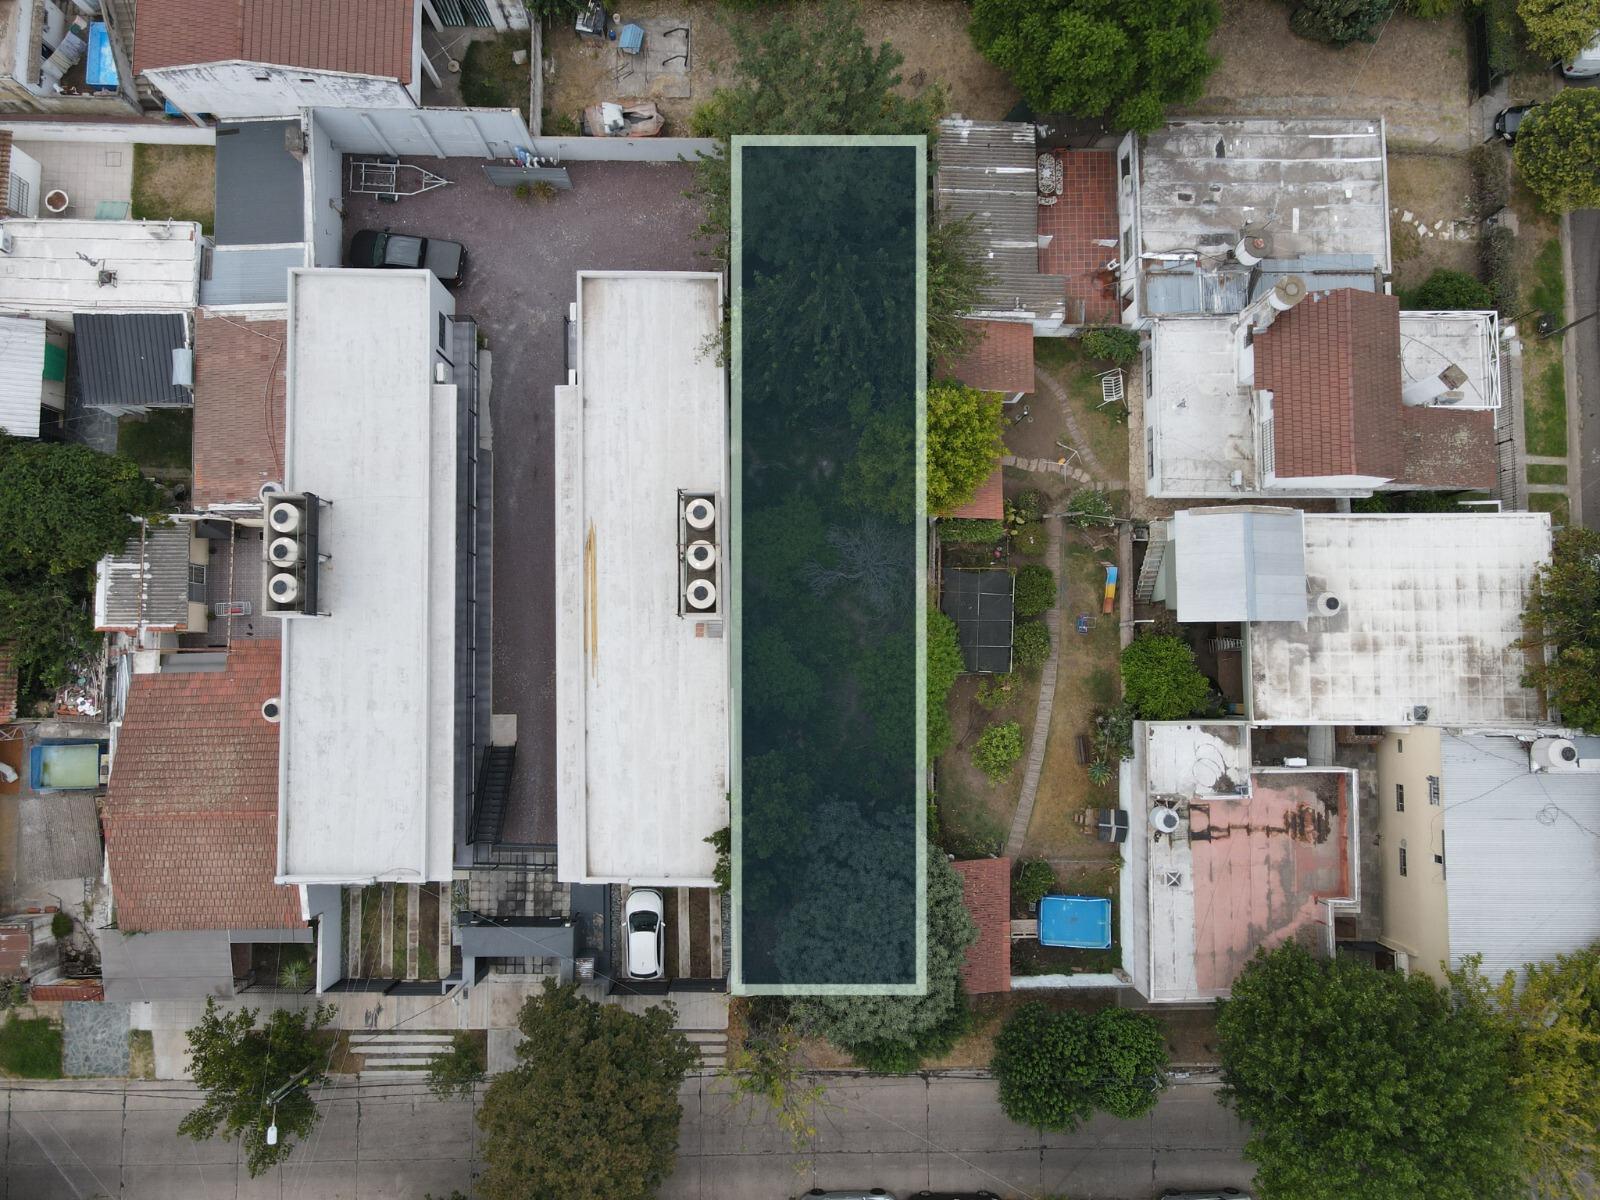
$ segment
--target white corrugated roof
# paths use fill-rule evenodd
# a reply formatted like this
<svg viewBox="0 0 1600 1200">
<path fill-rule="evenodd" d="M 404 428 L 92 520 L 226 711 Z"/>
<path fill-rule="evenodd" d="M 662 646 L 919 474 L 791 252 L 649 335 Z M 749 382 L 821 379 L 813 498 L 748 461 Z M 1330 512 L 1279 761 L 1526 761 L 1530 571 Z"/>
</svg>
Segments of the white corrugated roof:
<svg viewBox="0 0 1600 1200">
<path fill-rule="evenodd" d="M 1181 510 L 1174 517 L 1177 613 L 1179 622 L 1304 621 L 1308 610 L 1303 519 L 1301 510 L 1260 507 L 1237 507 Z"/>
<path fill-rule="evenodd" d="M 1483 971 L 1491 979 L 1529 963 L 1576 951 L 1600 938 L 1600 771 L 1531 772 L 1527 744 L 1513 737 L 1446 733 L 1441 738 L 1441 806 L 1444 822 L 1449 942 L 1452 965 L 1473 952 L 1483 956 Z"/>
<path fill-rule="evenodd" d="M 45 321 L 31 318 L 0 317 L 0 429 L 13 436 L 34 438 L 39 435 L 45 337 Z"/>
<path fill-rule="evenodd" d="M 1551 530 L 1548 513 L 1461 513 L 1392 515 L 1308 514 L 1304 518 L 1307 591 L 1337 595 L 1343 607 L 1335 617 L 1313 616 L 1305 622 L 1259 622 L 1248 626 L 1251 715 L 1258 722 L 1284 724 L 1396 724 L 1424 718 L 1428 724 L 1485 728 L 1535 722 L 1543 717 L 1538 695 L 1523 685 L 1522 614 L 1535 569 L 1550 558 Z M 1426 718 L 1412 717 L 1418 705 L 1429 709 Z"/>
</svg>

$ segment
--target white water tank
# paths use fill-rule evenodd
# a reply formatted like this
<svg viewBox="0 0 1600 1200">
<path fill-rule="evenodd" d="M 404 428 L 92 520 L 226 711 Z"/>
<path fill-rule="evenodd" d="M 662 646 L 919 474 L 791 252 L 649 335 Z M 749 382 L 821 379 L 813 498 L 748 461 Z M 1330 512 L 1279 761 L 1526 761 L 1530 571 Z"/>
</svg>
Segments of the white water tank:
<svg viewBox="0 0 1600 1200">
<path fill-rule="evenodd" d="M 292 566 L 300 558 L 300 545 L 293 536 L 280 536 L 275 538 L 269 543 L 268 552 L 268 557 L 274 565 L 282 567 Z"/>
<path fill-rule="evenodd" d="M 1247 225 L 1234 249 L 1234 257 L 1242 266 L 1252 267 L 1272 255 L 1273 243 L 1270 233 L 1264 229 L 1253 229 Z"/>
<path fill-rule="evenodd" d="M 1267 298 L 1269 305 L 1279 312 L 1287 311 L 1300 303 L 1308 293 L 1307 285 L 1302 277 L 1297 275 L 1285 275 L 1277 280 Z"/>
<path fill-rule="evenodd" d="M 1176 832 L 1180 824 L 1180 817 L 1174 808 L 1158 805 L 1149 811 L 1149 822 L 1153 829 L 1160 833 L 1169 835 Z"/>
<path fill-rule="evenodd" d="M 1323 592 L 1317 596 L 1314 602 L 1314 608 L 1317 615 L 1324 617 L 1332 617 L 1338 615 L 1343 610 L 1343 603 L 1340 597 L 1331 592 Z"/>
<path fill-rule="evenodd" d="M 710 529 L 715 522 L 716 514 L 715 506 L 708 497 L 696 497 L 686 503 L 684 510 L 684 521 L 693 529 L 701 531 Z"/>
<path fill-rule="evenodd" d="M 1530 747 L 1530 766 L 1533 771 L 1574 771 L 1579 769 L 1579 758 L 1577 749 L 1573 742 L 1565 738 L 1542 737 L 1535 740 Z"/>
<path fill-rule="evenodd" d="M 717 560 L 716 548 L 712 542 L 702 539 L 690 543 L 686 549 L 685 558 L 690 569 L 702 572 L 711 570 Z"/>
<path fill-rule="evenodd" d="M 300 596 L 300 584 L 294 575 L 286 572 L 281 572 L 273 575 L 269 583 L 269 593 L 273 602 L 282 606 L 292 605 Z"/>
<path fill-rule="evenodd" d="M 270 723 L 277 724 L 281 719 L 281 700 L 277 697 L 270 697 L 261 704 L 261 713 L 264 719 Z"/>
<path fill-rule="evenodd" d="M 299 506 L 288 502 L 277 502 L 270 507 L 268 518 L 268 524 L 274 532 L 281 534 L 291 534 L 299 530 L 302 520 L 302 514 Z"/>
<path fill-rule="evenodd" d="M 697 579 L 690 582 L 685 589 L 685 597 L 689 607 L 696 611 L 705 612 L 714 608 L 716 600 L 716 587 L 707 579 Z"/>
</svg>

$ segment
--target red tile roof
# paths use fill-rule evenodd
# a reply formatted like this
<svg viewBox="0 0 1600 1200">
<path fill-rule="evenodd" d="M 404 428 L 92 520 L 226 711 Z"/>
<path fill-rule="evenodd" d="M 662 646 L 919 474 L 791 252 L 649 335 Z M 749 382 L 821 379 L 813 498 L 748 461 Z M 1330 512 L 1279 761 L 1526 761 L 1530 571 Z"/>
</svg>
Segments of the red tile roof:
<svg viewBox="0 0 1600 1200">
<path fill-rule="evenodd" d="M 204 317 L 196 321 L 193 453 L 194 503 L 198 509 L 218 504 L 254 502 L 263 483 L 282 478 L 282 449 L 285 420 L 285 354 L 286 324 L 283 320 L 244 322 L 230 318 Z"/>
<path fill-rule="evenodd" d="M 941 515 L 948 518 L 990 520 L 1001 520 L 1004 516 L 1003 467 L 997 466 L 991 476 L 980 485 L 969 503 Z"/>
<path fill-rule="evenodd" d="M 1038 252 L 1040 273 L 1064 277 L 1067 323 L 1116 324 L 1121 320 L 1116 276 L 1105 269 L 1108 262 L 1118 257 L 1119 230 L 1115 154 L 1108 150 L 1055 149 L 1046 152 L 1054 155 L 1062 166 L 1062 191 L 1056 203 L 1037 207 L 1037 232 L 1050 240 Z"/>
<path fill-rule="evenodd" d="M 1254 340 L 1256 387 L 1273 391 L 1275 473 L 1282 478 L 1354 475 L 1399 478 L 1405 470 L 1405 448 L 1401 438 L 1402 423 L 1399 306 L 1396 297 L 1347 289 L 1312 295 L 1279 318 Z"/>
<path fill-rule="evenodd" d="M 950 375 L 969 387 L 1009 394 L 1030 393 L 1034 390 L 1033 330 L 1031 324 L 1014 322 L 967 320 L 965 324 L 976 332 L 971 345 L 963 358 L 946 366 Z"/>
<path fill-rule="evenodd" d="M 103 987 L 99 982 L 83 980 L 70 982 L 42 985 L 35 985 L 30 988 L 30 998 L 35 1001 L 104 1001 Z"/>
<path fill-rule="evenodd" d="M 11 979 L 26 978 L 28 973 L 28 958 L 32 945 L 32 927 L 25 924 L 0 925 L 0 978 Z"/>
<path fill-rule="evenodd" d="M 125 931 L 276 928 L 301 926 L 296 889 L 275 884 L 277 827 L 278 728 L 261 717 L 259 706 L 279 690 L 279 647 L 276 641 L 242 642 L 229 653 L 224 671 L 134 675 L 105 802 L 106 841 L 119 927 Z"/>
<path fill-rule="evenodd" d="M 1010 991 L 1011 986 L 1010 945 L 1010 859 L 1005 857 L 954 862 L 954 867 L 962 881 L 965 905 L 979 930 L 978 939 L 967 949 L 962 971 L 963 986 L 969 995 Z"/>
<path fill-rule="evenodd" d="M 410 84 L 417 0 L 243 0 L 139 0 L 134 27 L 134 70 L 138 72 L 164 67 L 234 60 L 389 77 Z"/>
</svg>

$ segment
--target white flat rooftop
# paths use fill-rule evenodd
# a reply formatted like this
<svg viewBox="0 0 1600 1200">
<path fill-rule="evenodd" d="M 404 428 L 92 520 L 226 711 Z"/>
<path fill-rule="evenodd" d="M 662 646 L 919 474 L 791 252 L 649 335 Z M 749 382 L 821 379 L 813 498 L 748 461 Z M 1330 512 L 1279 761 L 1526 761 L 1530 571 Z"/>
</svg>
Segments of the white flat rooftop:
<svg viewBox="0 0 1600 1200">
<path fill-rule="evenodd" d="M 7 219 L 0 226 L 11 239 L 11 252 L 0 256 L 0 312 L 51 315 L 85 311 L 108 313 L 125 312 L 188 311 L 198 303 L 201 255 L 201 232 L 198 224 L 187 222 Z"/>
<path fill-rule="evenodd" d="M 1152 330 L 1152 393 L 1145 409 L 1154 457 L 1154 474 L 1148 485 L 1151 496 L 1207 498 L 1220 497 L 1236 498 L 1240 493 L 1231 484 L 1232 471 L 1241 471 L 1246 492 L 1256 487 L 1255 430 L 1250 393 L 1238 383 L 1238 363 L 1228 317 L 1197 317 L 1159 321 Z"/>
<path fill-rule="evenodd" d="M 283 707 L 280 743 L 279 882 L 425 881 L 450 879 L 453 859 L 457 416 L 455 387 L 431 382 L 438 313 L 453 313 L 453 301 L 428 271 L 297 270 L 289 273 L 289 334 L 284 481 L 289 491 L 309 491 L 329 502 L 320 519 L 319 550 L 332 557 L 319 572 L 319 609 L 328 616 L 282 619 Z"/>
<path fill-rule="evenodd" d="M 1401 311 L 1400 318 L 1402 385 L 1435 376 L 1452 364 L 1460 367 L 1468 377 L 1461 390 L 1464 398 L 1449 407 L 1460 409 L 1495 409 L 1501 405 L 1497 314 L 1491 311 Z"/>
<path fill-rule="evenodd" d="M 703 839 L 729 823 L 729 659 L 722 612 L 710 617 L 679 616 L 679 489 L 727 498 L 727 394 L 712 346 L 720 327 L 721 280 L 712 273 L 578 273 L 577 383 L 555 389 L 558 872 L 561 880 L 710 887 L 716 854 Z"/>
<path fill-rule="evenodd" d="M 1311 616 L 1305 623 L 1261 622 L 1247 626 L 1250 716 L 1258 724 L 1411 724 L 1417 706 L 1427 707 L 1427 724 L 1492 726 L 1541 720 L 1540 697 L 1521 683 L 1525 658 L 1516 643 L 1522 633 L 1522 614 L 1536 567 L 1550 559 L 1551 519 L 1544 513 L 1462 513 L 1398 515 L 1306 515 L 1304 519 L 1307 592 L 1312 597 L 1329 592 L 1342 602 L 1336 617 Z"/>
</svg>

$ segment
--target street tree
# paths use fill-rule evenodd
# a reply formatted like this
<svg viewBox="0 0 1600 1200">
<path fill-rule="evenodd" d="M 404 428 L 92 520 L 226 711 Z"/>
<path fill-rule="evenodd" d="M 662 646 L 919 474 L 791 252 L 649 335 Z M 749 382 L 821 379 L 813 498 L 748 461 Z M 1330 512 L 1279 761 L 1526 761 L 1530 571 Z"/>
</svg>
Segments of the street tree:
<svg viewBox="0 0 1600 1200">
<path fill-rule="evenodd" d="M 1197 101 L 1217 60 L 1206 49 L 1221 16 L 1216 0 L 1030 0 L 974 0 L 970 32 L 976 46 L 989 60 L 1007 72 L 1033 109 L 1041 113 L 1066 112 L 1079 117 L 1103 118 L 1115 128 L 1148 133 L 1162 122 L 1167 105 Z"/>
<path fill-rule="evenodd" d="M 518 1065 L 492 1079 L 479 1111 L 485 1169 L 476 1186 L 485 1200 L 520 1200 L 532 1196 L 560 1196 L 568 1200 L 648 1200 L 674 1167 L 681 1113 L 677 1088 L 696 1059 L 692 1047 L 674 1027 L 671 1007 L 651 1007 L 640 1015 L 582 997 L 573 982 L 561 986 L 548 979 L 542 992 L 527 999 L 519 1015 Z"/>
<path fill-rule="evenodd" d="M 310 1090 L 325 1081 L 327 1052 L 318 1034 L 336 1015 L 330 1004 L 300 1010 L 276 1009 L 259 1028 L 256 1021 L 260 1010 L 244 1008 L 227 1014 L 209 996 L 199 1022 L 187 1032 L 193 1082 L 206 1094 L 203 1103 L 180 1121 L 177 1131 L 198 1141 L 220 1135 L 226 1140 L 239 1139 L 252 1178 L 288 1158 L 297 1142 L 310 1134 L 319 1116 Z M 276 1125 L 276 1144 L 268 1144 L 268 1129 Z"/>
<path fill-rule="evenodd" d="M 1600 731 L 1600 532 L 1581 527 L 1568 527 L 1555 534 L 1551 561 L 1537 570 L 1524 614 L 1525 635 L 1521 645 L 1529 652 L 1523 684 L 1542 690 L 1560 711 L 1564 722 L 1589 731 Z"/>
<path fill-rule="evenodd" d="M 1523 181 L 1548 211 L 1562 213 L 1575 209 L 1600 207 L 1600 89 L 1568 88 L 1529 111 L 1517 132 L 1514 154 L 1515 164 Z"/>
<path fill-rule="evenodd" d="M 1164 1087 L 1168 1059 L 1162 1027 L 1150 1014 L 1115 1008 L 1101 1009 L 1092 1015 L 1070 1010 L 1054 1014 L 1036 1001 L 1020 1008 L 997 1037 L 992 1067 L 998 1082 L 1001 1107 L 1012 1120 L 1047 1131 L 1072 1131 L 1098 1108 L 1122 1119 L 1135 1119 L 1151 1110 Z"/>
<path fill-rule="evenodd" d="M 1257 1165 L 1256 1189 L 1268 1199 L 1341 1200 L 1355 1193 L 1376 1200 L 1466 1200 L 1516 1194 L 1519 1171 L 1519 1102 L 1508 1086 L 1510 1057 L 1505 1035 L 1473 1008 L 1454 1004 L 1449 993 L 1424 974 L 1381 971 L 1352 957 L 1319 958 L 1290 941 L 1269 952 L 1260 952 L 1232 984 L 1231 998 L 1219 1004 L 1218 1032 L 1223 1068 L 1223 1098 L 1252 1129 L 1244 1155 Z"/>
<path fill-rule="evenodd" d="M 1519 0 L 1515 10 L 1526 31 L 1529 49 L 1546 61 L 1571 58 L 1595 38 L 1600 28 L 1600 0 Z"/>
</svg>

